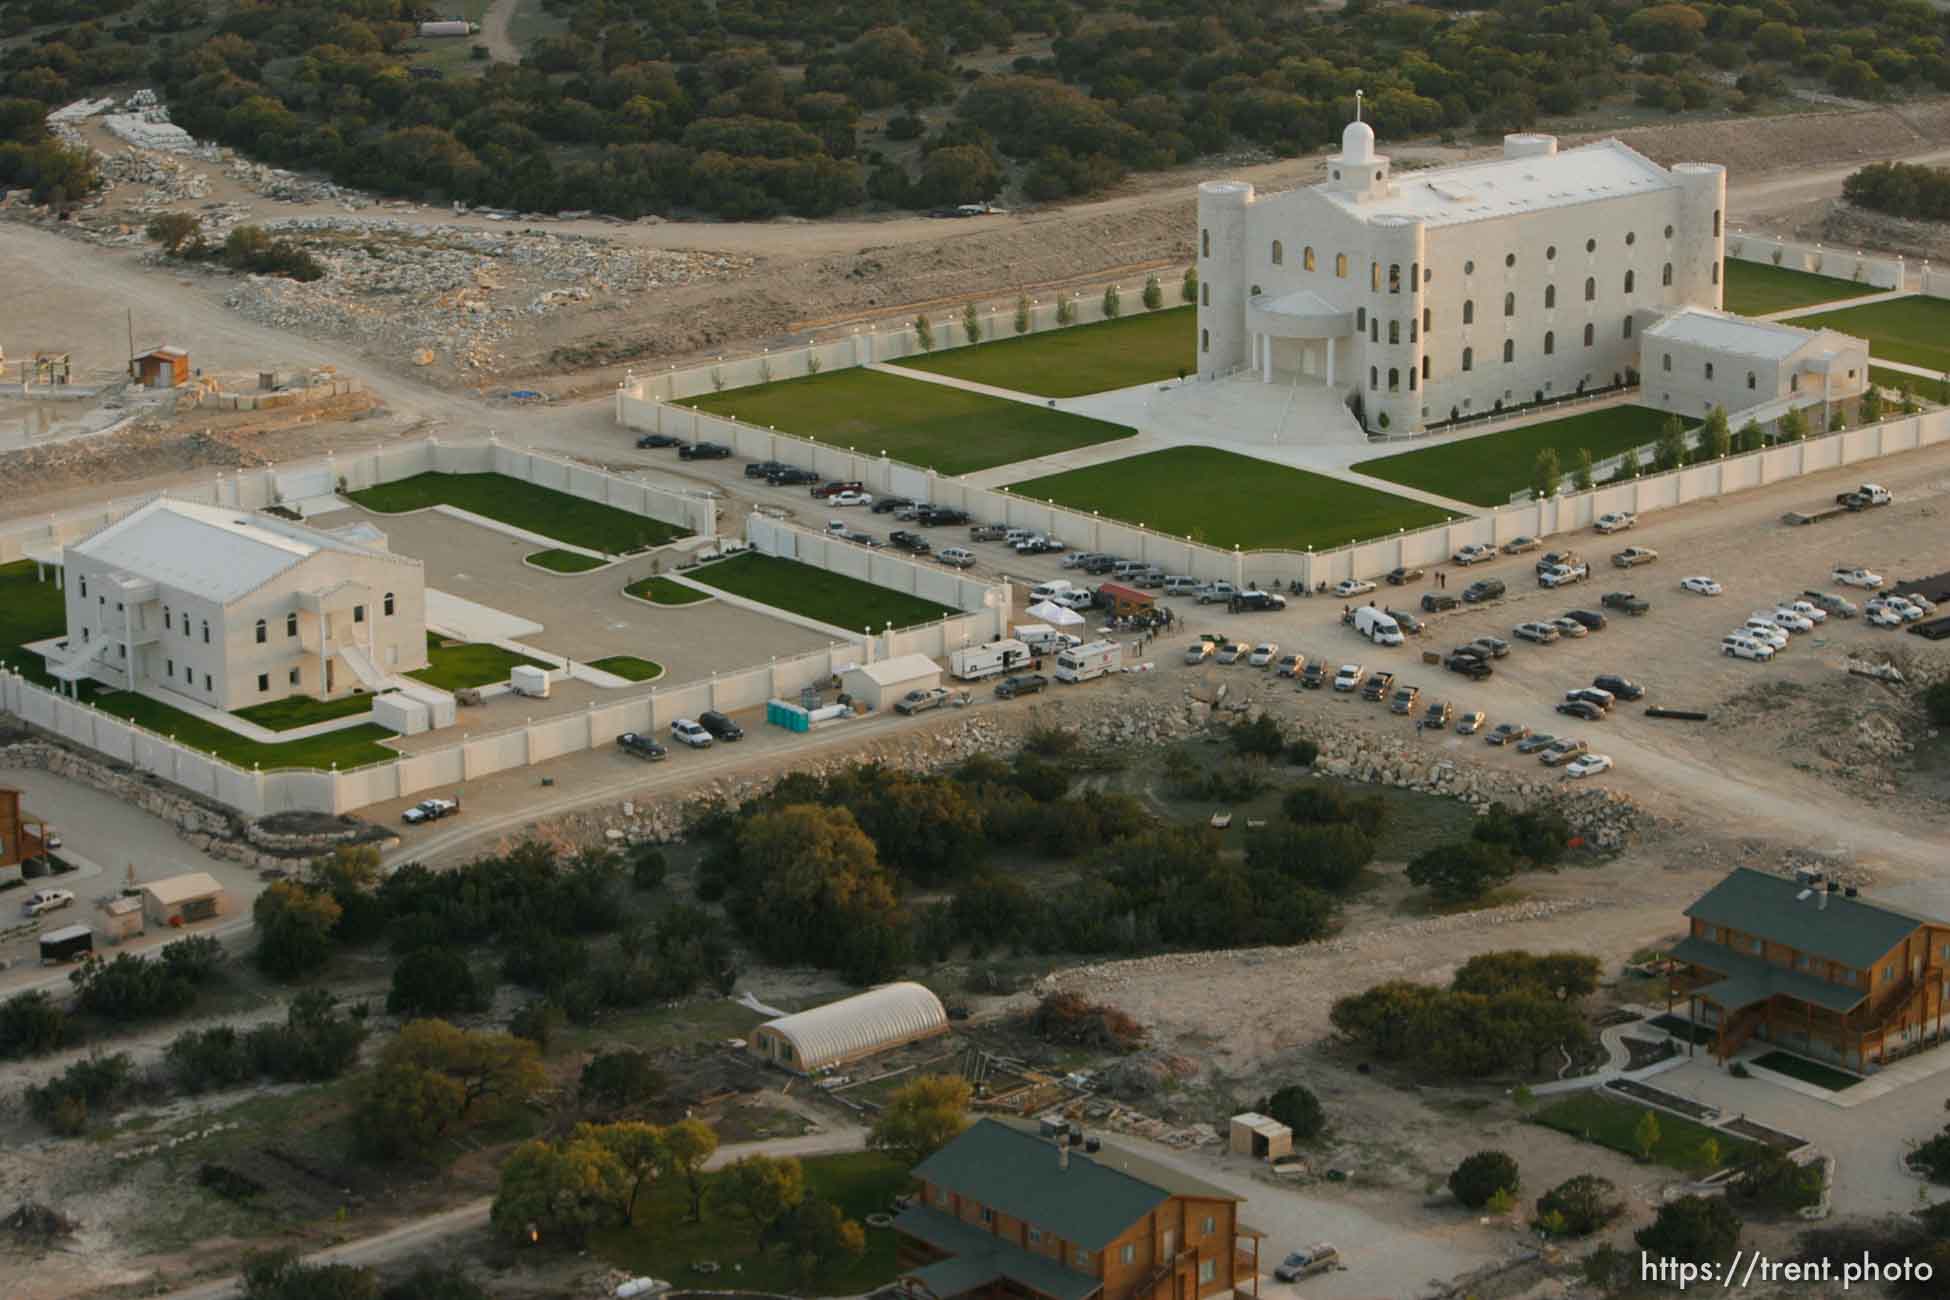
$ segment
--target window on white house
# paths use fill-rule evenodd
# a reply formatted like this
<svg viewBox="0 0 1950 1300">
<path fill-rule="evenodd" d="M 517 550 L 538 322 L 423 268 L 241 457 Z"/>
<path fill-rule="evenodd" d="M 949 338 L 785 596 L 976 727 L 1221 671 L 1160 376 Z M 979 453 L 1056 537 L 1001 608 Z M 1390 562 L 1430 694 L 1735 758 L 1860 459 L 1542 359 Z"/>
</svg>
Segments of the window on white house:
<svg viewBox="0 0 1950 1300">
<path fill-rule="evenodd" d="M 1316 271 L 1316 259 L 1314 249 L 1310 246 L 1306 246 L 1303 250 L 1303 270 L 1311 272 Z"/>
<path fill-rule="evenodd" d="M 1336 267 L 1335 272 L 1337 277 L 1342 278 L 1346 278 L 1348 273 L 1348 257 L 1344 254 L 1336 254 Z"/>
<path fill-rule="evenodd" d="M 1462 313 L 1462 323 L 1468 325 L 1473 323 L 1473 300 L 1466 299 L 1463 304 Z"/>
<path fill-rule="evenodd" d="M 269 691 L 269 674 L 258 674 L 257 687 L 260 693 Z"/>
<path fill-rule="evenodd" d="M 395 614 L 395 598 L 394 593 L 388 592 L 384 594 L 383 603 L 383 611 L 386 616 L 390 617 Z"/>
<path fill-rule="evenodd" d="M 1711 361 L 1704 364 L 1704 378 L 1711 381 L 1714 377 L 1714 365 Z"/>
<path fill-rule="evenodd" d="M 355 605 L 353 609 L 353 620 L 355 624 L 361 624 L 366 621 L 365 616 L 366 611 L 364 605 Z"/>
<path fill-rule="evenodd" d="M 1673 282 L 1673 266 L 1670 262 L 1663 264 L 1662 273 L 1662 284 L 1665 286 L 1671 286 Z"/>
<path fill-rule="evenodd" d="M 1514 340 L 1505 340 L 1503 347 L 1503 360 L 1506 364 L 1514 361 Z"/>
<path fill-rule="evenodd" d="M 298 616 L 296 612 L 292 612 L 287 615 L 286 624 L 288 638 L 296 637 L 298 634 Z"/>
<path fill-rule="evenodd" d="M 207 645 L 210 641 L 210 627 L 208 621 L 204 620 L 201 625 L 202 641 Z"/>
<path fill-rule="evenodd" d="M 1544 296 L 1544 305 L 1546 309 L 1553 309 L 1555 306 L 1555 285 L 1547 285 Z"/>
<path fill-rule="evenodd" d="M 174 664 L 173 659 L 166 659 L 166 676 L 173 680 L 174 672 Z"/>
<path fill-rule="evenodd" d="M 1473 349 L 1466 347 L 1462 350 L 1461 365 L 1461 369 L 1466 372 L 1473 370 Z"/>
<path fill-rule="evenodd" d="M 1583 333 L 1583 340 L 1584 346 L 1589 347 L 1594 346 L 1595 334 L 1595 328 L 1593 324 L 1588 323 L 1584 326 Z"/>
<path fill-rule="evenodd" d="M 301 684 L 301 670 L 295 667 L 289 670 L 288 678 L 291 686 L 296 687 Z"/>
<path fill-rule="evenodd" d="M 255 642 L 263 645 L 268 639 L 268 628 L 265 620 L 256 620 L 255 629 Z"/>
<path fill-rule="evenodd" d="M 1672 368 L 1672 355 L 1668 353 L 1662 355 L 1662 371 L 1667 372 L 1671 372 Z"/>
<path fill-rule="evenodd" d="M 204 673 L 204 688 L 207 693 L 213 690 L 212 678 L 210 674 Z"/>
<path fill-rule="evenodd" d="M 1283 265 L 1283 246 L 1282 241 L 1275 239 L 1271 245 L 1271 261 L 1274 266 Z"/>
<path fill-rule="evenodd" d="M 1623 290 L 1627 294 L 1632 294 L 1635 290 L 1635 272 L 1631 270 L 1627 270 L 1624 276 Z"/>
<path fill-rule="evenodd" d="M 1506 317 L 1514 317 L 1516 309 L 1516 300 L 1514 292 L 1510 292 L 1505 294 L 1504 313 Z"/>
<path fill-rule="evenodd" d="M 1631 316 L 1626 316 L 1623 322 L 1623 338 L 1628 339 L 1633 338 L 1633 322 Z"/>
<path fill-rule="evenodd" d="M 1210 239 L 1209 230 L 1201 230 L 1201 256 L 1210 257 Z"/>
<path fill-rule="evenodd" d="M 1543 351 L 1545 355 L 1554 355 L 1554 331 L 1547 331 L 1544 337 Z"/>
</svg>

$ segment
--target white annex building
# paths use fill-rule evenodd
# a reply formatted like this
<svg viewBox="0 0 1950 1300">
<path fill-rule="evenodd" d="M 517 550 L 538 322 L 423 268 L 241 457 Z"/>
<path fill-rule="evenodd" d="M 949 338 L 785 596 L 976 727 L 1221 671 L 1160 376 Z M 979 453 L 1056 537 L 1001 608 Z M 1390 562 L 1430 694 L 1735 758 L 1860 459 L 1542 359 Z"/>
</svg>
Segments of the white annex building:
<svg viewBox="0 0 1950 1300">
<path fill-rule="evenodd" d="M 327 532 L 266 515 L 159 498 L 64 548 L 62 578 L 67 608 L 64 647 L 47 658 L 51 675 L 69 685 L 86 677 L 125 690 L 168 691 L 225 711 L 296 695 L 332 698 L 360 689 L 378 691 L 392 675 L 426 666 L 424 579 L 420 561 L 388 552 L 385 535 L 367 524 Z"/>
<path fill-rule="evenodd" d="M 1551 135 L 1508 135 L 1501 158 L 1394 175 L 1368 124 L 1351 122 L 1321 184 L 1262 197 L 1248 183 L 1202 183 L 1198 197 L 1198 371 L 1207 381 L 1246 371 L 1269 383 L 1319 385 L 1359 402 L 1369 432 L 1412 433 L 1449 420 L 1628 382 L 1628 370 L 1644 373 L 1646 405 L 1670 390 L 1672 409 L 1700 416 L 1694 390 L 1727 386 L 1707 379 L 1659 390 L 1641 359 L 1645 328 L 1680 308 L 1717 312 L 1722 303 L 1725 168 L 1697 162 L 1664 168 L 1616 139 L 1561 150 Z M 1734 357 L 1714 371 L 1745 377 L 1749 365 Z"/>
</svg>

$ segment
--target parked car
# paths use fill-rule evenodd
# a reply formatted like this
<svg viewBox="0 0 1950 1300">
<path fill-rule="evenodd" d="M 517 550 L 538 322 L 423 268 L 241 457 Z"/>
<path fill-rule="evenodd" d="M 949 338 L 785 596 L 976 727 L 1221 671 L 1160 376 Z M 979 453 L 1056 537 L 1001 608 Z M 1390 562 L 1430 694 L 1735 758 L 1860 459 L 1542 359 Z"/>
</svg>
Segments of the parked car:
<svg viewBox="0 0 1950 1300">
<path fill-rule="evenodd" d="M 1904 621 L 1901 615 L 1895 609 L 1885 606 L 1877 606 L 1866 611 L 1864 621 L 1869 625 L 1882 628 L 1900 627 Z"/>
<path fill-rule="evenodd" d="M 1647 694 L 1644 687 L 1618 674 L 1601 674 L 1594 679 L 1593 687 L 1607 692 L 1617 698 L 1629 701 L 1636 701 L 1641 699 Z"/>
<path fill-rule="evenodd" d="M 1487 660 L 1473 655 L 1453 653 L 1443 658 L 1443 665 L 1446 669 L 1474 680 L 1482 680 L 1491 676 L 1494 670 Z"/>
<path fill-rule="evenodd" d="M 1531 735 L 1531 730 L 1527 725 L 1507 722 L 1498 724 L 1485 735 L 1486 743 L 1497 746 L 1520 743 Z"/>
<path fill-rule="evenodd" d="M 1791 610 L 1782 608 L 1756 610 L 1750 617 L 1763 621 L 1770 621 L 1792 632 L 1807 632 L 1813 630 L 1813 623 L 1803 618 Z"/>
<path fill-rule="evenodd" d="M 1867 608 L 1873 613 L 1893 613 L 1903 622 L 1917 621 L 1924 617 L 1924 610 L 1906 597 L 1891 594 L 1874 596 L 1867 603 Z"/>
<path fill-rule="evenodd" d="M 1058 592 L 1050 598 L 1052 602 L 1065 608 L 1080 611 L 1096 607 L 1096 590 L 1088 588 L 1074 588 L 1069 590 Z"/>
<path fill-rule="evenodd" d="M 1611 769 L 1614 765 L 1612 758 L 1602 754 L 1588 753 L 1574 760 L 1565 767 L 1565 775 L 1572 778 L 1583 778 L 1595 775 Z"/>
<path fill-rule="evenodd" d="M 1565 701 L 1581 700 L 1595 705 L 1608 713 L 1616 704 L 1616 695 L 1602 687 L 1576 687 L 1565 693 Z"/>
<path fill-rule="evenodd" d="M 874 499 L 872 494 L 856 490 L 849 490 L 832 494 L 825 498 L 827 505 L 834 507 L 854 507 L 871 505 Z"/>
<path fill-rule="evenodd" d="M 730 458 L 734 453 L 732 448 L 724 444 L 700 441 L 681 445 L 678 449 L 679 458 L 685 460 L 720 459 Z"/>
<path fill-rule="evenodd" d="M 1079 568 L 1099 557 L 1101 553 L 1091 552 L 1073 552 L 1064 555 L 1060 567 L 1066 569 Z"/>
<path fill-rule="evenodd" d="M 641 733 L 631 731 L 619 734 L 617 738 L 617 747 L 630 754 L 651 761 L 660 761 L 667 757 L 668 751 L 662 744 Z"/>
<path fill-rule="evenodd" d="M 1009 698 L 1041 692 L 1048 687 L 1050 678 L 1040 674 L 1025 674 L 1007 677 L 995 687 L 994 695 L 998 698 Z"/>
<path fill-rule="evenodd" d="M 1506 555 L 1516 555 L 1537 549 L 1542 545 L 1537 538 L 1526 535 L 1520 535 L 1504 543 L 1501 548 L 1502 552 Z"/>
<path fill-rule="evenodd" d="M 1866 589 L 1875 589 L 1880 587 L 1884 580 L 1882 576 L 1862 567 L 1856 566 L 1839 566 L 1831 571 L 1831 580 L 1842 585 Z"/>
<path fill-rule="evenodd" d="M 755 479 L 767 478 L 776 473 L 792 468 L 783 462 L 772 460 L 763 460 L 746 463 L 743 472 L 745 477 Z"/>
<path fill-rule="evenodd" d="M 1094 555 L 1081 566 L 1089 574 L 1100 576 L 1111 574 L 1119 562 L 1119 558 L 1115 555 L 1099 553 Z"/>
<path fill-rule="evenodd" d="M 1229 582 L 1217 581 L 1202 586 L 1197 593 L 1197 600 L 1200 605 L 1212 603 L 1228 603 L 1238 592 L 1237 586 Z"/>
<path fill-rule="evenodd" d="M 1385 579 L 1388 584 L 1399 586 L 1415 581 L 1419 581 L 1427 577 L 1424 569 L 1411 567 L 1399 566 L 1385 574 Z"/>
<path fill-rule="evenodd" d="M 741 726 L 724 713 L 714 710 L 705 712 L 699 715 L 698 722 L 714 739 L 727 742 L 737 741 L 745 736 Z"/>
<path fill-rule="evenodd" d="M 1936 613 L 1938 607 L 1936 602 L 1919 592 L 1903 593 L 1902 598 L 1923 611 L 1926 616 Z"/>
<path fill-rule="evenodd" d="M 1284 610 L 1286 606 L 1286 600 L 1284 596 L 1268 592 L 1254 590 L 1237 593 L 1228 603 L 1229 610 L 1234 613 L 1249 612 L 1266 612 Z"/>
<path fill-rule="evenodd" d="M 1226 642 L 1220 648 L 1216 657 L 1218 663 L 1224 665 L 1234 664 L 1249 653 L 1247 648 L 1244 644 L 1236 642 Z"/>
<path fill-rule="evenodd" d="M 1418 706 L 1420 699 L 1420 689 L 1412 685 L 1405 685 L 1396 689 L 1390 701 L 1389 707 L 1393 713 L 1406 716 Z"/>
<path fill-rule="evenodd" d="M 1333 689 L 1337 691 L 1352 692 L 1359 686 L 1366 674 L 1365 668 L 1358 664 L 1345 664 L 1338 670 L 1333 683 Z"/>
<path fill-rule="evenodd" d="M 1314 662 L 1306 665 L 1302 670 L 1298 679 L 1300 687 L 1307 689 L 1318 689 L 1326 682 L 1327 675 L 1325 664 L 1318 662 Z"/>
<path fill-rule="evenodd" d="M 1585 580 L 1589 575 L 1588 565 L 1579 564 L 1557 565 L 1540 572 L 1538 576 L 1538 586 L 1545 588 L 1554 588 Z"/>
<path fill-rule="evenodd" d="M 1464 712 L 1457 720 L 1454 729 L 1458 734 L 1469 735 L 1478 734 L 1485 720 L 1485 714 L 1479 710 Z"/>
<path fill-rule="evenodd" d="M 1778 651 L 1787 648 L 1790 640 L 1790 634 L 1778 624 L 1770 620 L 1750 619 L 1733 631 L 1737 634 L 1744 635 L 1769 645 Z"/>
<path fill-rule="evenodd" d="M 1557 628 L 1549 623 L 1532 621 L 1519 624 L 1513 629 L 1513 634 L 1519 639 L 1531 641 L 1540 644 L 1550 644 L 1561 638 Z"/>
<path fill-rule="evenodd" d="M 1004 540 L 1008 531 L 1005 526 L 997 524 L 982 524 L 973 526 L 970 531 L 972 542 L 983 542 Z"/>
<path fill-rule="evenodd" d="M 1282 657 L 1277 663 L 1277 676 L 1285 678 L 1297 678 L 1307 665 L 1306 657 L 1301 654 L 1289 654 Z"/>
<path fill-rule="evenodd" d="M 706 748 L 712 744 L 712 735 L 694 719 L 680 718 L 671 723 L 671 734 L 680 742 L 693 748 Z"/>
<path fill-rule="evenodd" d="M 848 480 L 844 481 L 834 480 L 812 487 L 809 494 L 816 499 L 823 499 L 838 495 L 844 492 L 858 492 L 864 490 L 864 485 L 859 481 Z"/>
<path fill-rule="evenodd" d="M 1510 647 L 1508 642 L 1493 636 L 1483 636 L 1475 639 L 1468 645 L 1483 650 L 1490 658 L 1502 658 L 1508 655 Z"/>
<path fill-rule="evenodd" d="M 871 508 L 873 513 L 880 514 L 900 511 L 910 509 L 918 504 L 911 499 L 903 496 L 881 496 L 875 500 Z"/>
<path fill-rule="evenodd" d="M 1558 743 L 1559 738 L 1547 733 L 1531 733 L 1516 742 L 1517 752 L 1521 754 L 1532 754 L 1546 751 Z"/>
<path fill-rule="evenodd" d="M 1395 672 L 1384 670 L 1376 670 L 1370 674 L 1359 691 L 1365 701 L 1377 702 L 1387 696 L 1395 681 Z"/>
<path fill-rule="evenodd" d="M 1782 607 L 1790 610 L 1817 625 L 1825 623 L 1828 617 L 1828 611 L 1814 603 L 1803 599 L 1782 602 Z"/>
<path fill-rule="evenodd" d="M 910 691 L 894 704 L 896 711 L 902 714 L 911 715 L 941 707 L 949 697 L 949 692 L 944 688 L 935 687 Z"/>
<path fill-rule="evenodd" d="M 894 547 L 916 553 L 928 553 L 931 549 L 931 545 L 925 538 L 910 530 L 896 530 L 889 534 L 888 541 Z"/>
<path fill-rule="evenodd" d="M 635 446 L 640 449 L 657 449 L 681 446 L 683 440 L 673 435 L 658 433 L 651 433 L 640 437 L 635 441 Z"/>
<path fill-rule="evenodd" d="M 1629 592 L 1610 592 L 1601 597 L 1601 604 L 1604 608 L 1617 610 L 1635 616 L 1645 613 L 1649 608 L 1649 602 Z"/>
<path fill-rule="evenodd" d="M 431 798 L 423 801 L 405 810 L 401 819 L 408 824 L 420 824 L 445 818 L 458 812 L 459 808 L 457 801 L 435 798 Z"/>
<path fill-rule="evenodd" d="M 1185 653 L 1185 663 L 1192 665 L 1202 664 L 1213 656 L 1215 648 L 1211 642 L 1201 639 L 1188 647 Z"/>
<path fill-rule="evenodd" d="M 1560 702 L 1554 707 L 1558 713 L 1589 722 L 1603 721 L 1606 715 L 1602 708 L 1587 700 L 1577 699 Z"/>
<path fill-rule="evenodd" d="M 1458 565 L 1467 566 L 1494 559 L 1497 553 L 1494 547 L 1479 543 L 1469 543 L 1459 548 L 1451 557 L 1451 562 Z"/>
<path fill-rule="evenodd" d="M 1336 1266 L 1339 1258 L 1337 1249 L 1330 1243 L 1319 1243 L 1305 1250 L 1290 1252 L 1275 1269 L 1275 1277 L 1282 1282 L 1294 1282 Z"/>
<path fill-rule="evenodd" d="M 813 470 L 795 467 L 789 467 L 767 475 L 767 482 L 774 486 L 793 486 L 813 484 L 819 482 L 819 475 Z"/>
<path fill-rule="evenodd" d="M 1559 632 L 1560 636 L 1575 639 L 1580 639 L 1586 637 L 1590 634 L 1590 629 L 1581 622 L 1575 619 L 1567 617 L 1559 617 L 1548 621 L 1549 625 Z"/>
<path fill-rule="evenodd" d="M 1656 561 L 1659 557 L 1659 553 L 1651 547 L 1631 546 L 1612 554 L 1611 561 L 1614 566 L 1621 568 L 1630 568 Z"/>
<path fill-rule="evenodd" d="M 1474 581 L 1465 588 L 1462 594 L 1463 601 L 1467 603 L 1480 603 L 1499 598 L 1505 594 L 1507 589 L 1503 580 L 1491 578 Z"/>
<path fill-rule="evenodd" d="M 25 900 L 23 907 L 23 915 L 33 917 L 72 906 L 75 901 L 75 895 L 71 890 L 51 888 L 37 890 Z"/>
<path fill-rule="evenodd" d="M 939 506 L 923 506 L 918 508 L 914 520 L 923 526 L 959 526 L 970 522 L 970 515 L 964 510 Z"/>
<path fill-rule="evenodd" d="M 1569 762 L 1589 750 L 1588 742 L 1574 738 L 1563 738 L 1557 740 L 1541 751 L 1540 760 L 1545 766 L 1560 766 Z"/>
<path fill-rule="evenodd" d="M 1534 564 L 1535 571 L 1539 574 L 1560 565 L 1572 565 L 1584 562 L 1582 556 L 1574 550 L 1545 552 Z"/>
<path fill-rule="evenodd" d="M 1392 608 L 1385 608 L 1383 612 L 1393 619 L 1405 635 L 1418 635 L 1424 630 L 1426 625 L 1411 613 L 1406 611 Z"/>
<path fill-rule="evenodd" d="M 1339 581 L 1332 590 L 1334 595 L 1344 598 L 1368 594 L 1373 592 L 1378 588 L 1373 581 L 1349 578 Z"/>
<path fill-rule="evenodd" d="M 1593 523 L 1597 532 L 1607 535 L 1632 528 L 1636 525 L 1636 516 L 1629 512 L 1618 511 L 1600 515 Z"/>
<path fill-rule="evenodd" d="M 936 560 L 945 565 L 957 568 L 972 567 L 976 562 L 976 556 L 966 549 L 958 547 L 947 547 L 935 553 Z"/>
<path fill-rule="evenodd" d="M 1598 611 L 1581 609 L 1574 609 L 1566 612 L 1565 617 L 1580 623 L 1590 631 L 1596 631 L 1603 630 L 1607 625 L 1608 621 L 1603 613 Z"/>
<path fill-rule="evenodd" d="M 1257 645 L 1253 648 L 1248 658 L 1249 667 L 1266 667 L 1272 664 L 1278 654 L 1278 647 L 1276 643 L 1267 642 Z"/>
<path fill-rule="evenodd" d="M 1422 724 L 1426 728 L 1444 728 L 1449 724 L 1453 716 L 1452 706 L 1446 701 L 1437 700 L 1430 703 L 1424 713 Z"/>
<path fill-rule="evenodd" d="M 1454 610 L 1462 604 L 1460 598 L 1445 591 L 1426 592 L 1420 599 L 1420 606 L 1425 613 L 1433 613 Z"/>
<path fill-rule="evenodd" d="M 1684 578 L 1679 584 L 1680 589 L 1695 594 L 1709 596 L 1719 596 L 1724 590 L 1721 584 L 1708 576 L 1700 575 Z"/>
<path fill-rule="evenodd" d="M 1734 634 L 1723 638 L 1721 642 L 1722 652 L 1724 656 L 1764 662 L 1772 659 L 1776 652 L 1775 648 L 1756 639 L 1744 635 Z"/>
</svg>

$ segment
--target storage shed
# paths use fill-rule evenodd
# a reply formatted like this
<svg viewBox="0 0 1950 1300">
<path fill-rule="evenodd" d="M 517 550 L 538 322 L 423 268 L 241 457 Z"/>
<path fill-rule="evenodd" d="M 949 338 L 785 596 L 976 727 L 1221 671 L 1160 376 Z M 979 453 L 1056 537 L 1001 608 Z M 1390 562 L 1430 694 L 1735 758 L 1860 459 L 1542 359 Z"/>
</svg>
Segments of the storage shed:
<svg viewBox="0 0 1950 1300">
<path fill-rule="evenodd" d="M 185 384 L 190 376 L 190 357 L 186 350 L 165 345 L 136 356 L 131 362 L 131 373 L 140 386 L 148 388 L 173 388 Z"/>
<path fill-rule="evenodd" d="M 942 1003 L 931 991 L 918 983 L 902 982 L 882 986 L 828 1004 L 765 1023 L 753 1031 L 749 1048 L 762 1059 L 802 1075 L 841 1065 L 948 1031 L 949 1021 Z"/>
<path fill-rule="evenodd" d="M 1254 1112 L 1247 1112 L 1233 1116 L 1230 1121 L 1230 1150 L 1234 1153 L 1247 1155 L 1260 1160 L 1275 1160 L 1292 1154 L 1292 1135 L 1289 1127 L 1267 1116 Z"/>
<path fill-rule="evenodd" d="M 890 707 L 909 691 L 939 687 L 942 669 L 931 659 L 921 654 L 908 654 L 846 669 L 842 674 L 842 688 L 850 696 L 865 703 L 870 711 L 877 712 Z"/>
<path fill-rule="evenodd" d="M 230 909 L 227 893 L 222 884 L 207 872 L 190 872 L 141 885 L 144 912 L 151 923 L 159 925 L 185 925 L 223 915 Z"/>
<path fill-rule="evenodd" d="M 103 905 L 103 930 L 106 937 L 112 942 L 143 935 L 145 927 L 141 900 L 133 897 L 120 896 Z"/>
</svg>

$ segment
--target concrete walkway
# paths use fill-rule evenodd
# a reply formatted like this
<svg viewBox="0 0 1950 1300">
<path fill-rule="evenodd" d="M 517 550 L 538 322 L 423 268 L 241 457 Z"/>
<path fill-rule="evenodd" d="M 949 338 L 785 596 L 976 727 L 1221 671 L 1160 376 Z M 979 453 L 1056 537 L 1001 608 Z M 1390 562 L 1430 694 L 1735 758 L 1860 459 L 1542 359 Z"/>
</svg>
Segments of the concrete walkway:
<svg viewBox="0 0 1950 1300">
<path fill-rule="evenodd" d="M 909 368 L 890 363 L 872 363 L 866 368 L 903 378 L 936 384 L 976 394 L 1025 404 L 1062 410 L 1065 399 L 1056 399 L 985 384 L 952 376 Z"/>
<path fill-rule="evenodd" d="M 1474 517 L 1483 512 L 1486 508 L 1348 469 L 1331 472 L 1331 476 L 1395 496 L 1404 497 L 1445 510 L 1465 518 Z"/>
<path fill-rule="evenodd" d="M 1765 321 L 1790 322 L 1796 318 L 1876 304 L 1920 295 L 1916 291 L 1905 288 L 1872 293 L 1861 296 L 1787 309 L 1753 318 Z"/>
<path fill-rule="evenodd" d="M 1907 363 L 1903 363 L 1871 355 L 1870 360 L 1871 365 L 1934 381 L 1941 381 L 1944 372 L 1934 371 Z"/>
</svg>

